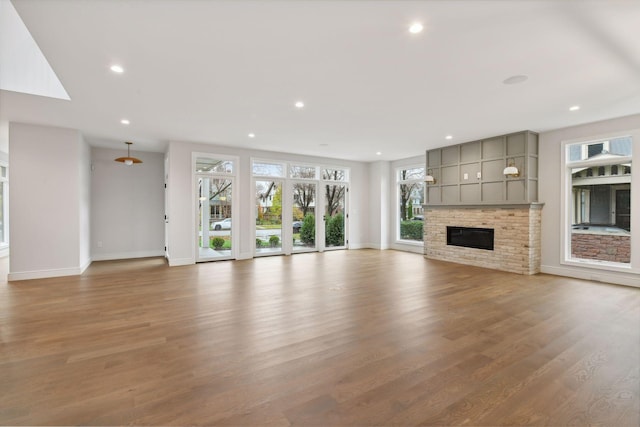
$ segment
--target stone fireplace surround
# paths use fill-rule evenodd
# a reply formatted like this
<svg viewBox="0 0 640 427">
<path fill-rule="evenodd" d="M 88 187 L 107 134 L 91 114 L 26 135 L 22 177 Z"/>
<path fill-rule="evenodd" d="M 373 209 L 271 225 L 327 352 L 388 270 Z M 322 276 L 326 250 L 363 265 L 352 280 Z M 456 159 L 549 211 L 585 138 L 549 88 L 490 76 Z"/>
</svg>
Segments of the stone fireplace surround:
<svg viewBox="0 0 640 427">
<path fill-rule="evenodd" d="M 477 266 L 528 275 L 540 273 L 541 215 L 542 203 L 526 203 L 524 204 L 460 205 L 424 205 L 424 254 L 426 258 Z M 447 226 L 486 228 L 494 228 L 494 251 L 447 245 Z"/>
</svg>

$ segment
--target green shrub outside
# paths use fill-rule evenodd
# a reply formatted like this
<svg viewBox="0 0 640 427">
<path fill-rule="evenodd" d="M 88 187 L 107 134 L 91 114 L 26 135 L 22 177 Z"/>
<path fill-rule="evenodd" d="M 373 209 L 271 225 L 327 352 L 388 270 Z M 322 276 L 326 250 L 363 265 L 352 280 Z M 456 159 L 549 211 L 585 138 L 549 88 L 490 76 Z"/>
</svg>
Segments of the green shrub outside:
<svg viewBox="0 0 640 427">
<path fill-rule="evenodd" d="M 280 242 L 280 238 L 278 236 L 274 235 L 273 235 L 269 237 L 269 243 L 271 247 L 278 247 Z"/>
<path fill-rule="evenodd" d="M 400 226 L 400 239 L 423 241 L 423 229 L 424 221 L 409 221 L 401 221 Z"/>
<path fill-rule="evenodd" d="M 326 246 L 342 246 L 345 244 L 344 239 L 344 217 L 342 213 L 339 213 L 332 217 L 327 221 L 326 236 Z"/>
<path fill-rule="evenodd" d="M 211 239 L 211 245 L 217 250 L 222 249 L 225 243 L 225 241 L 223 238 L 219 237 L 213 237 L 215 238 Z"/>
<path fill-rule="evenodd" d="M 304 244 L 313 245 L 315 242 L 315 216 L 311 214 L 307 214 L 303 219 L 303 223 L 300 229 L 300 239 Z"/>
<path fill-rule="evenodd" d="M 260 238 L 256 238 L 256 248 L 260 248 L 261 247 L 263 242 L 262 241 Z"/>
</svg>

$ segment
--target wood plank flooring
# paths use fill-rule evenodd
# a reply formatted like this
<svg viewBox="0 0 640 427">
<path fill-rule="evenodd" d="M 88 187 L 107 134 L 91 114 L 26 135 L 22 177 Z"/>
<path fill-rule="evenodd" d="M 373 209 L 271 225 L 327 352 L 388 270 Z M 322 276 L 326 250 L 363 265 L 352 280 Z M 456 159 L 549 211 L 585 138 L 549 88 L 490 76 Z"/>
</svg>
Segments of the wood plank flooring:
<svg viewBox="0 0 640 427">
<path fill-rule="evenodd" d="M 421 255 L 393 251 L 353 250 L 213 263 L 169 268 L 162 259 L 96 262 L 81 276 L 0 284 L 0 424 L 21 425 L 450 425 L 575 425 L 640 426 L 640 290 L 547 275 L 525 276 L 423 259 Z"/>
</svg>

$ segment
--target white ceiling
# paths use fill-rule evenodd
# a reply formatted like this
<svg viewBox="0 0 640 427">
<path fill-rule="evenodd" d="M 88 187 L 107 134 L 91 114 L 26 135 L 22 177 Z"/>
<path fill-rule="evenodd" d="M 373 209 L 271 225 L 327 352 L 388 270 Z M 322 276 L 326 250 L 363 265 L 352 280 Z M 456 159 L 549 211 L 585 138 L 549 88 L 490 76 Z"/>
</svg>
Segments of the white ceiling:
<svg viewBox="0 0 640 427">
<path fill-rule="evenodd" d="M 59 80 L 9 0 L 0 0 L 0 89 L 13 91 L 68 100 L 70 99 Z"/>
<path fill-rule="evenodd" d="M 0 121 L 12 120 L 80 129 L 91 144 L 121 149 L 123 140 L 134 141 L 134 149 L 163 151 L 169 140 L 201 142 L 365 161 L 391 160 L 423 154 L 426 149 L 526 129 L 542 131 L 640 112 L 640 1 L 356 1 L 52 0 L 13 0 L 14 6 L 70 96 L 68 101 L 8 91 L 0 91 Z M 528 75 L 527 82 L 506 86 L 502 81 L 513 75 Z M 413 21 L 423 22 L 425 30 L 416 36 L 406 31 Z M 119 76 L 108 69 L 116 62 L 126 70 Z M 292 105 L 300 99 L 307 105 L 300 111 Z M 122 117 L 132 121 L 128 127 L 119 123 Z M 569 112 L 571 105 L 581 105 L 580 111 Z"/>
</svg>

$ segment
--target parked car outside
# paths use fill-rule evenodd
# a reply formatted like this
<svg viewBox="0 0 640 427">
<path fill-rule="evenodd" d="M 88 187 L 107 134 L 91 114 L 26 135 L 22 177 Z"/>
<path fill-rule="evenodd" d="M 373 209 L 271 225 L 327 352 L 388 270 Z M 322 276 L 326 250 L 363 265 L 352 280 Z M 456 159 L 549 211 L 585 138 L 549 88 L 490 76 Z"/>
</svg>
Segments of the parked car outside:
<svg viewBox="0 0 640 427">
<path fill-rule="evenodd" d="M 211 225 L 211 228 L 215 230 L 230 230 L 231 228 L 231 218 L 227 218 L 223 220 L 215 222 Z"/>
<path fill-rule="evenodd" d="M 416 215 L 411 219 L 419 221 L 423 221 L 424 219 L 423 215 Z"/>
<path fill-rule="evenodd" d="M 293 232 L 295 233 L 299 233 L 301 228 L 303 224 L 303 222 L 301 221 L 294 221 L 292 224 L 293 228 Z"/>
</svg>

